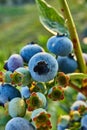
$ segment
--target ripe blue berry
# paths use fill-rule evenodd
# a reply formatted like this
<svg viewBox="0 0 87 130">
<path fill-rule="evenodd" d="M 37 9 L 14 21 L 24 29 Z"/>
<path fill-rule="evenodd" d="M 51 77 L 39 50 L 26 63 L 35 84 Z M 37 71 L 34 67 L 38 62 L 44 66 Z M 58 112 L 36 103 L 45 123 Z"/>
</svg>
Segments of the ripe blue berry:
<svg viewBox="0 0 87 130">
<path fill-rule="evenodd" d="M 68 128 L 64 127 L 60 124 L 57 125 L 57 130 L 64 130 Z"/>
<path fill-rule="evenodd" d="M 20 67 L 23 67 L 23 61 L 22 57 L 18 54 L 14 54 L 10 56 L 7 63 L 8 69 L 8 70 L 13 72 L 14 70 Z"/>
<path fill-rule="evenodd" d="M 8 64 L 7 66 L 8 62 L 7 60 L 4 64 L 3 68 L 8 71 L 9 69 L 8 68 Z"/>
<path fill-rule="evenodd" d="M 37 53 L 42 52 L 45 50 L 40 46 L 36 44 L 31 44 L 33 43 L 29 44 L 25 46 L 21 49 L 20 54 L 23 58 L 24 62 L 28 63 L 31 57 Z"/>
<path fill-rule="evenodd" d="M 20 91 L 13 86 L 9 84 L 4 84 L 0 85 L 0 98 L 3 103 L 7 103 L 6 102 L 11 100 L 12 99 L 16 97 L 21 97 L 21 95 Z"/>
<path fill-rule="evenodd" d="M 27 120 L 23 118 L 19 117 L 15 117 L 13 118 L 9 121 L 8 122 L 6 125 L 5 130 L 36 130 L 34 126 Z"/>
<path fill-rule="evenodd" d="M 87 129 L 87 115 L 84 115 L 81 120 L 81 127 L 85 127 L 85 130 Z"/>
<path fill-rule="evenodd" d="M 52 55 L 48 53 L 44 53 L 40 52 L 40 53 L 34 55 L 30 60 L 28 66 L 29 66 L 29 70 L 33 79 L 37 81 L 46 82 L 51 80 L 56 76 L 58 69 L 58 65 L 56 60 Z"/>
<path fill-rule="evenodd" d="M 56 55 L 62 56 L 66 56 L 70 54 L 68 53 L 71 53 L 73 49 L 73 45 L 71 40 L 67 37 L 62 35 L 63 36 L 52 36 L 52 37 L 48 39 L 47 44 L 47 46 L 48 50 Z"/>
<path fill-rule="evenodd" d="M 26 99 L 30 97 L 30 91 L 28 87 L 26 86 L 20 88 L 22 89 L 20 90 L 22 97 Z"/>
<path fill-rule="evenodd" d="M 59 71 L 63 72 L 67 74 L 67 73 L 71 73 L 75 72 L 75 71 L 77 68 L 78 67 L 77 62 L 72 56 L 67 56 L 61 57 L 63 56 L 58 56 L 57 60 L 59 65 Z"/>
</svg>

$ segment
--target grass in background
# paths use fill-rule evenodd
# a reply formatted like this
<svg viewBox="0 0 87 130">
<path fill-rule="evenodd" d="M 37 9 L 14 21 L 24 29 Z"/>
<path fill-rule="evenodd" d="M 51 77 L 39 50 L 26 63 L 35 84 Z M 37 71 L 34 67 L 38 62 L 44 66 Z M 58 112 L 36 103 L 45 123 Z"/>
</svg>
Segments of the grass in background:
<svg viewBox="0 0 87 130">
<path fill-rule="evenodd" d="M 3 63 L 7 58 L 8 57 L 13 53 L 18 53 L 21 47 L 28 43 L 29 42 L 33 41 L 37 42 L 37 38 L 39 40 L 40 38 L 45 39 L 45 35 L 48 39 L 49 32 L 46 31 L 42 26 L 39 21 L 39 19 L 37 9 L 35 5 L 24 5 L 26 6 L 22 6 L 8 7 L 0 7 L 0 20 L 1 18 L 0 25 L 0 62 L 2 62 Z M 2 68 L 2 65 L 0 65 L 0 68 Z M 43 33 L 44 31 L 44 36 L 43 37 Z M 43 44 L 45 43 L 40 43 Z"/>
<path fill-rule="evenodd" d="M 47 38 L 52 35 L 46 30 L 44 28 L 40 23 L 38 13 L 37 6 L 34 4 L 26 4 L 28 5 L 20 6 L 15 6 L 11 7 L 5 6 L 0 6 L 0 68 L 1 70 L 4 63 L 4 60 L 8 60 L 6 59 L 13 53 L 18 53 L 21 47 L 25 45 L 27 43 L 33 41 L 37 42 L 42 45 L 42 46 L 46 48 L 45 46 L 46 44 Z M 86 22 L 87 16 L 85 12 L 86 12 L 86 8 L 87 4 L 82 4 L 77 2 L 79 1 L 72 0 L 74 1 L 69 0 L 68 3 L 69 1 L 70 8 L 74 18 L 78 31 L 79 32 L 81 32 L 85 27 L 86 26 Z M 57 0 L 54 2 L 51 0 L 50 1 L 46 0 L 46 1 L 57 9 L 58 9 L 57 4 L 58 6 L 58 2 Z M 82 2 L 86 2 L 83 0 L 82 0 Z M 84 45 L 81 46 L 84 48 Z"/>
</svg>

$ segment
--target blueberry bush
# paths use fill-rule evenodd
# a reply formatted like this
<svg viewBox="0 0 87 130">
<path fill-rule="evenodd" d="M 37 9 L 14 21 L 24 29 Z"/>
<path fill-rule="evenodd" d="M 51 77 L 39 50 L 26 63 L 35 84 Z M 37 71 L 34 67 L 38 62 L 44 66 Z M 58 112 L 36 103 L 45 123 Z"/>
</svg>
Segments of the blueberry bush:
<svg viewBox="0 0 87 130">
<path fill-rule="evenodd" d="M 36 2 L 38 9 L 40 21 L 42 24 L 52 35 L 47 41 L 47 51 L 42 47 L 33 41 L 29 43 L 21 48 L 19 54 L 13 54 L 9 56 L 7 60 L 3 66 L 3 71 L 0 71 L 0 107 L 2 111 L 2 115 L 3 115 L 0 119 L 0 124 L 5 124 L 5 130 L 51 130 L 49 129 L 56 130 L 86 130 L 87 128 L 87 104 L 86 100 L 87 94 L 87 73 L 86 75 L 87 67 L 86 68 L 87 60 L 87 55 L 83 53 L 81 48 L 79 39 L 73 19 L 70 10 L 68 6 L 67 0 L 58 0 L 61 13 L 57 12 L 53 7 L 49 5 L 43 0 L 36 0 Z M 55 111 L 55 108 L 60 101 L 60 110 L 63 109 L 68 113 L 64 115 L 61 114 L 55 116 L 58 119 L 52 120 L 54 114 L 49 111 L 51 106 Z M 73 88 L 77 92 L 77 96 L 75 100 L 71 105 L 69 109 L 67 105 L 68 101 L 67 95 L 67 91 L 72 91 Z M 63 102 L 66 97 L 66 105 Z M 68 95 L 70 99 L 71 101 L 71 95 Z"/>
</svg>

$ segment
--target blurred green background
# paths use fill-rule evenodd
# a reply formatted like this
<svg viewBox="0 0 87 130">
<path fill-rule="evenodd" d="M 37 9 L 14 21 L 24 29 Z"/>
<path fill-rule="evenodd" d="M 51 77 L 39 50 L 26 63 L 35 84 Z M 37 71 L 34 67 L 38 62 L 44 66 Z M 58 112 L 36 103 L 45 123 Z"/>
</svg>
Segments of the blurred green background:
<svg viewBox="0 0 87 130">
<path fill-rule="evenodd" d="M 34 0 L 0 0 L 0 72 L 3 68 L 4 63 L 12 53 L 19 53 L 21 48 L 28 43 L 32 41 L 33 41 L 39 44 L 46 49 L 46 42 L 49 37 L 53 35 L 47 31 L 41 24 L 39 20 L 39 17 L 37 7 Z M 77 30 L 81 43 L 81 45 L 83 52 L 87 52 L 87 0 L 68 0 L 69 6 L 75 22 Z M 50 111 L 52 115 L 53 129 L 51 130 L 56 130 L 56 125 L 57 117 L 58 117 L 60 113 L 64 114 L 68 113 L 69 109 L 69 107 L 75 99 L 76 97 L 76 92 L 71 89 L 67 89 L 69 90 L 66 90 L 65 100 L 57 103 L 51 102 L 49 105 L 49 113 Z M 58 0 L 45 0 L 50 4 L 58 11 L 59 11 L 58 2 Z M 0 123 L 0 130 L 4 130 L 3 124 L 4 125 L 3 119 Z M 0 120 L 2 119 L 2 116 L 4 116 L 2 111 L 0 107 Z M 67 105 L 68 103 L 68 107 Z"/>
<path fill-rule="evenodd" d="M 41 45 L 45 47 L 46 43 L 48 37 L 52 35 L 46 30 L 44 28 L 41 24 L 39 20 L 38 12 L 37 7 L 34 1 L 35 0 L 25 0 L 26 3 L 23 3 L 24 0 L 5 0 L 0 0 L 0 38 L 0 69 L 2 69 L 4 61 L 13 53 L 19 53 L 21 47 L 28 43 L 29 42 L 34 41 Z M 81 42 L 84 35 L 84 30 L 87 36 L 87 13 L 86 15 L 87 7 L 87 2 L 84 0 L 68 0 L 69 5 L 76 25 L 77 29 Z M 55 8 L 57 9 L 55 10 L 59 10 L 58 5 L 58 0 L 52 1 L 54 0 L 45 0 Z M 83 51 L 86 51 L 87 47 L 85 44 L 82 44 Z M 7 4 L 3 4 L 6 2 L 7 1 Z M 21 3 L 20 1 L 21 1 L 23 2 Z M 13 1 L 14 3 L 11 2 Z M 16 2 L 19 1 L 18 3 Z M 87 40 L 85 40 L 86 41 L 87 43 Z M 32 1 L 34 2 L 31 2 Z"/>
</svg>

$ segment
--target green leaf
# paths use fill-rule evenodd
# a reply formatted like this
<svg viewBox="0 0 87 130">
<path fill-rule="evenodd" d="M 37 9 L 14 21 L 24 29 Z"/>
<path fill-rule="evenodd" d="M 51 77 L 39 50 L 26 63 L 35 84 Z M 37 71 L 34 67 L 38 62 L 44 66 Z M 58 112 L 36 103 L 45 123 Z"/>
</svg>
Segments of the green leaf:
<svg viewBox="0 0 87 130">
<path fill-rule="evenodd" d="M 39 11 L 39 15 L 40 21 L 45 28 L 49 31 L 54 34 L 60 33 L 64 34 L 66 34 L 64 33 L 69 34 L 68 30 L 66 26 L 65 21 L 63 17 L 60 13 L 57 13 L 55 9 L 51 6 L 47 4 L 44 0 L 36 0 L 37 6 Z"/>
</svg>

